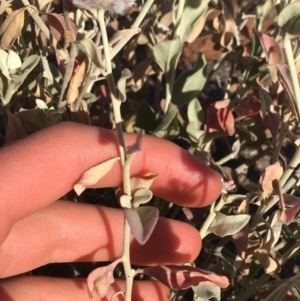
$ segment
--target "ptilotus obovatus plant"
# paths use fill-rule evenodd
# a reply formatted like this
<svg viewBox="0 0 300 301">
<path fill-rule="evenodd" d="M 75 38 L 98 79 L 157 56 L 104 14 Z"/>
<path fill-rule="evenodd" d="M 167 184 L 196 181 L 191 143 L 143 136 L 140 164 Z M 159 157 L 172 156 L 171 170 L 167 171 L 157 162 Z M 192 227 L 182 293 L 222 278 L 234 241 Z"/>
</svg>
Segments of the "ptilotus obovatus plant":
<svg viewBox="0 0 300 301">
<path fill-rule="evenodd" d="M 122 122 L 120 110 L 121 103 L 126 100 L 126 91 L 125 86 L 127 78 L 131 77 L 130 71 L 126 69 L 122 71 L 121 79 L 115 84 L 112 72 L 112 59 L 114 52 L 109 44 L 106 29 L 106 12 L 117 14 L 124 14 L 135 2 L 131 0 L 97 0 L 89 0 L 85 1 L 73 0 L 73 4 L 80 8 L 91 12 L 95 22 L 99 23 L 102 41 L 104 61 L 99 63 L 102 75 L 107 79 L 110 92 L 119 146 L 119 157 L 113 158 L 86 171 L 73 189 L 79 194 L 89 187 L 93 187 L 104 175 L 108 173 L 117 162 L 121 164 L 123 171 L 123 186 L 120 190 L 119 202 L 124 211 L 124 231 L 123 254 L 119 259 L 106 266 L 98 268 L 91 272 L 87 279 L 87 284 L 89 295 L 92 299 L 94 290 L 101 298 L 105 297 L 110 286 L 114 281 L 113 271 L 118 264 L 122 263 L 124 268 L 126 283 L 125 291 L 116 293 L 111 300 L 122 293 L 125 301 L 131 301 L 132 289 L 134 277 L 139 274 L 146 274 L 157 279 L 172 289 L 185 289 L 192 287 L 196 296 L 216 296 L 220 300 L 220 288 L 226 288 L 230 284 L 225 276 L 219 276 L 209 272 L 201 270 L 190 265 L 182 266 L 171 265 L 148 267 L 136 270 L 132 268 L 130 260 L 130 250 L 131 234 L 141 246 L 148 241 L 155 227 L 159 217 L 159 212 L 157 208 L 145 205 L 152 199 L 153 194 L 149 188 L 157 175 L 154 171 L 137 178 L 130 178 L 130 166 L 136 153 L 141 150 L 143 131 L 139 132 L 133 145 L 126 146 L 124 140 L 122 129 Z M 142 20 L 154 0 L 147 0 L 136 20 Z M 80 49 L 88 55 L 87 44 L 82 43 Z"/>
</svg>

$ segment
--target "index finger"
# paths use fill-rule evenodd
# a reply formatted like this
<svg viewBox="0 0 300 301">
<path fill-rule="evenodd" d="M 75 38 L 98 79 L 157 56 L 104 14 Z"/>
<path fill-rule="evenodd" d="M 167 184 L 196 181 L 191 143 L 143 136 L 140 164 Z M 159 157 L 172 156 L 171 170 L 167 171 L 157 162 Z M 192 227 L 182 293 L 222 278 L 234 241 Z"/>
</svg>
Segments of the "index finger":
<svg viewBox="0 0 300 301">
<path fill-rule="evenodd" d="M 38 210 L 56 200 L 69 191 L 87 169 L 118 155 L 118 147 L 115 132 L 108 130 L 67 122 L 65 122 L 48 128 L 30 136 L 24 140 L 18 141 L 2 149 L 0 153 L 1 168 L 0 173 L 0 188 L 1 194 L 0 209 L 4 214 L 0 221 L 0 242 L 6 237 L 13 223 L 18 220 Z M 212 202 L 219 196 L 221 189 L 220 176 L 191 155 L 186 151 L 171 143 L 162 139 L 145 135 L 141 151 L 137 153 L 131 168 L 132 176 L 142 175 L 146 172 L 152 171 L 158 174 L 151 188 L 154 194 L 177 204 L 185 206 L 197 207 L 206 205 Z M 117 187 L 121 185 L 122 175 L 120 164 L 116 164 L 113 168 L 99 183 L 98 187 Z M 126 145 L 134 143 L 135 134 L 125 134 Z"/>
</svg>

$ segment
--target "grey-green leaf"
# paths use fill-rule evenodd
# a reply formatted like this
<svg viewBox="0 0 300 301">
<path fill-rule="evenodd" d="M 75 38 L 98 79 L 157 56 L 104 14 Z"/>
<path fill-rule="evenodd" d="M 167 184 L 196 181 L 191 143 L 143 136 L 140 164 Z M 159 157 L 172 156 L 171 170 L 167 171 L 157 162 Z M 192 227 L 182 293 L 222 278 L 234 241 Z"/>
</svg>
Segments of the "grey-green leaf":
<svg viewBox="0 0 300 301">
<path fill-rule="evenodd" d="M 221 290 L 219 286 L 207 285 L 199 283 L 201 284 L 192 287 L 192 288 L 196 296 L 194 299 L 194 301 L 206 301 L 211 300 L 211 299 L 220 301 L 221 299 Z"/>
<path fill-rule="evenodd" d="M 190 122 L 194 122 L 196 128 L 199 129 L 201 129 L 200 128 L 204 122 L 205 116 L 199 101 L 197 98 L 195 98 L 191 100 L 188 106 L 188 110 L 187 113 L 188 119 Z"/>
<path fill-rule="evenodd" d="M 126 100 L 126 80 L 132 77 L 132 75 L 129 69 L 125 68 L 126 69 L 122 70 L 121 78 L 118 80 L 117 85 L 118 92 L 119 96 L 119 100 L 123 102 Z"/>
<path fill-rule="evenodd" d="M 129 224 L 131 232 L 134 237 L 141 245 L 145 244 L 150 237 L 157 223 L 159 215 L 158 209 L 154 207 L 148 206 L 144 206 L 133 210 L 131 209 L 124 209 L 125 217 Z"/>
<path fill-rule="evenodd" d="M 175 38 L 177 39 L 162 42 L 157 44 L 153 47 L 153 54 L 156 62 L 160 67 L 167 77 L 169 73 L 172 73 L 172 70 L 175 70 L 180 55 L 182 50 L 182 46 L 181 42 L 179 38 Z"/>
<path fill-rule="evenodd" d="M 217 212 L 217 214 L 214 220 L 208 230 L 207 233 L 213 233 L 218 236 L 223 237 L 234 234 L 241 230 L 249 221 L 250 219 L 250 215 L 246 214 L 234 215 L 228 216 L 223 214 L 219 212 Z"/>
<path fill-rule="evenodd" d="M 189 102 L 198 96 L 198 95 L 203 88 L 206 81 L 206 77 L 205 72 L 206 61 L 204 55 L 199 55 L 198 60 L 194 69 L 184 71 L 180 75 L 175 81 L 173 89 L 172 94 L 171 102 L 177 106 L 181 106 Z"/>
<path fill-rule="evenodd" d="M 23 63 L 21 67 L 21 71 L 24 72 L 24 71 L 29 69 L 30 71 L 33 70 L 40 60 L 40 57 L 37 55 L 31 55 L 27 57 Z"/>
<path fill-rule="evenodd" d="M 177 115 L 178 110 L 176 106 L 171 103 L 169 104 L 168 110 L 163 119 L 161 123 L 156 129 L 154 133 L 154 135 L 158 137 L 163 138 L 171 139 L 177 136 L 179 132 L 179 129 Z"/>
<path fill-rule="evenodd" d="M 285 7 L 283 9 L 280 13 L 278 17 L 278 21 L 277 22 L 280 27 L 287 33 L 294 35 L 299 35 L 300 33 L 300 0 L 292 2 Z"/>
<path fill-rule="evenodd" d="M 179 22 L 178 23 L 175 30 L 174 36 L 176 36 L 180 38 L 182 42 L 185 42 L 187 38 L 190 34 L 198 21 L 206 12 L 208 7 L 208 2 L 210 1 L 202 0 L 185 0 L 185 2 L 184 9 Z"/>
</svg>

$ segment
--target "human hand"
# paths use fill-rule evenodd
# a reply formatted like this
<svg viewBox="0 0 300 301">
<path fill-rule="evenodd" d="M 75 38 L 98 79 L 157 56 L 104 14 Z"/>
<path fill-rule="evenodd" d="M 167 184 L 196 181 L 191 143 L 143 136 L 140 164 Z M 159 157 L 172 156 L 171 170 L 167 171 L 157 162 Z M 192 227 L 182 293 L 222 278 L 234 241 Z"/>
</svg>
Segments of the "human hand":
<svg viewBox="0 0 300 301">
<path fill-rule="evenodd" d="M 7 278 L 12 276 L 21 274 L 48 263 L 67 262 L 112 261 L 120 257 L 122 253 L 123 221 L 123 211 L 119 209 L 106 208 L 98 206 L 57 200 L 71 189 L 85 171 L 99 163 L 118 156 L 118 150 L 115 132 L 71 123 L 61 123 L 0 149 L 0 189 L 1 193 L 0 206 L 1 215 L 0 222 L 0 301 L 38 301 L 42 300 L 75 301 L 89 300 L 84 279 L 69 279 L 33 276 Z M 221 184 L 219 176 L 184 150 L 171 143 L 145 134 L 141 151 L 137 153 L 131 168 L 131 175 L 136 176 L 155 171 L 159 175 L 150 188 L 153 193 L 172 202 L 183 206 L 198 207 L 208 205 L 217 198 L 221 190 Z M 159 217 L 155 230 L 145 245 L 141 246 L 134 240 L 131 244 L 131 260 L 133 264 L 149 265 L 158 264 L 180 264 L 193 261 L 197 256 L 202 246 L 198 231 L 188 224 Z M 169 300 L 169 289 L 158 282 L 134 281 L 133 300 Z M 98 183 L 96 187 L 119 187 L 122 181 L 120 165 L 116 164 L 112 170 Z M 115 282 L 109 291 L 109 295 L 124 288 L 124 282 L 120 280 Z M 135 135 L 125 134 L 126 145 L 133 144 Z"/>
</svg>

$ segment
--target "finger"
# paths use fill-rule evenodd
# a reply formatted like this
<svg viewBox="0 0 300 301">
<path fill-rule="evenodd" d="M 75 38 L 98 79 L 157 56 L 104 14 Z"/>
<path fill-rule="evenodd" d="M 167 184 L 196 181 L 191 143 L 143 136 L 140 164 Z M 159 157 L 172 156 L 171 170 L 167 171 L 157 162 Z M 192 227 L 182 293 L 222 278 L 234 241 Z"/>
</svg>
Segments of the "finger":
<svg viewBox="0 0 300 301">
<path fill-rule="evenodd" d="M 124 217 L 123 210 L 84 204 L 62 201 L 58 201 L 39 211 L 15 223 L 7 238 L 0 247 L 0 278 L 4 278 L 31 270 L 49 263 L 65 262 L 112 261 L 121 257 L 123 246 L 123 225 Z M 164 218 L 160 218 L 148 242 L 141 247 L 134 239 L 131 244 L 131 259 L 133 264 L 141 265 L 166 264 L 181 264 L 194 261 L 199 253 L 201 246 L 200 236 L 195 228 L 185 223 Z"/>
<path fill-rule="evenodd" d="M 1 179 L 0 186 L 1 197 L 0 204 L 0 210 L 5 213 L 4 218 L 0 219 L 0 227 L 2 231 L 0 235 L 0 243 L 8 233 L 13 222 L 34 212 L 54 201 L 69 191 L 87 169 L 111 158 L 119 156 L 115 132 L 107 130 L 66 122 L 46 129 L 13 144 L 1 150 L 0 157 L 1 164 L 0 175 Z M 172 202 L 186 206 L 203 206 L 215 200 L 219 195 L 221 188 L 220 179 L 218 175 L 186 151 L 167 141 L 149 136 L 144 136 L 142 150 L 138 152 L 132 166 L 132 175 L 139 175 L 149 171 L 155 172 L 159 175 L 152 187 L 155 194 Z M 98 187 L 121 186 L 121 166 L 117 164 L 101 181 Z M 125 135 L 127 145 L 134 143 L 135 135 L 131 134 Z"/>
<path fill-rule="evenodd" d="M 45 301 L 43 300 L 52 301 L 79 301 L 90 300 L 88 296 L 86 284 L 84 279 L 66 279 L 50 277 L 39 277 L 30 276 L 26 277 L 18 277 L 0 281 L 0 300 L 11 301 Z M 133 296 L 132 300 L 139 301 L 166 301 L 170 300 L 169 289 L 159 282 L 153 281 L 134 281 L 132 296 Z M 110 287 L 106 297 L 100 300 L 105 301 L 109 301 L 112 296 L 117 292 L 125 290 L 125 281 L 117 280 Z M 121 296 L 113 300 L 119 301 L 124 300 Z"/>
</svg>

